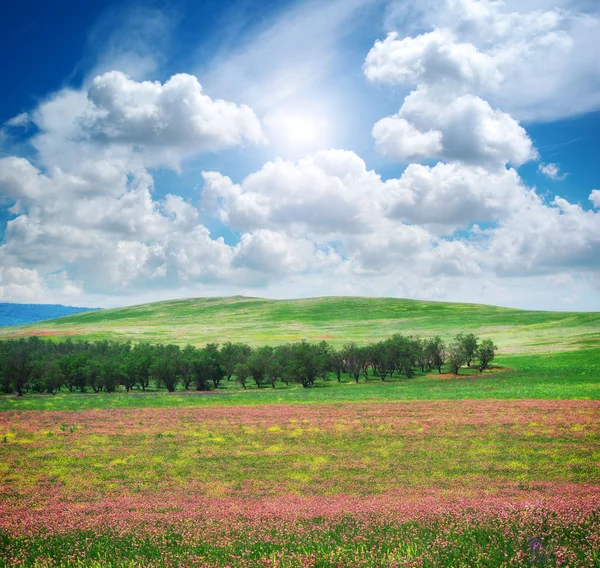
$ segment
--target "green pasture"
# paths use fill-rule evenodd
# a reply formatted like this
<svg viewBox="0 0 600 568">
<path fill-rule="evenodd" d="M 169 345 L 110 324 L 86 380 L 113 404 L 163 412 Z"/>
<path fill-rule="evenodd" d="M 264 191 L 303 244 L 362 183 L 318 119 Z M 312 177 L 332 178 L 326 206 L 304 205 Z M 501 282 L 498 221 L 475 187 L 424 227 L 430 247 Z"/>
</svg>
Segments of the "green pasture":
<svg viewBox="0 0 600 568">
<path fill-rule="evenodd" d="M 502 352 L 511 354 L 553 351 L 600 345 L 600 313 L 580 313 L 529 311 L 483 305 L 421 301 L 389 298 L 331 297 L 290 300 L 272 300 L 243 297 L 226 297 L 177 300 L 84 313 L 29 325 L 0 328 L 0 338 L 11 338 L 35 334 L 62 339 L 67 337 L 91 339 L 109 339 L 201 345 L 210 342 L 240 341 L 253 345 L 286 343 L 306 339 L 310 341 L 326 340 L 338 347 L 352 340 L 362 344 L 385 338 L 395 333 L 414 334 L 425 336 L 440 335 L 447 340 L 460 332 L 475 332 L 482 338 L 492 338 Z"/>
</svg>

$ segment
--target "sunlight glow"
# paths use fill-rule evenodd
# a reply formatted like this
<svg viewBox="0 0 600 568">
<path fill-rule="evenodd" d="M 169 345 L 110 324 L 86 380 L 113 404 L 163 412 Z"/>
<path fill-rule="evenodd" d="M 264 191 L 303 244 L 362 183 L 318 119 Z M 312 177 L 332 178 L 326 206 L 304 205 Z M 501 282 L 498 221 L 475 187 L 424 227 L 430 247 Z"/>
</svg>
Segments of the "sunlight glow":
<svg viewBox="0 0 600 568">
<path fill-rule="evenodd" d="M 286 156 L 296 156 L 323 149 L 328 149 L 331 144 L 331 129 L 329 121 L 320 113 L 302 110 L 292 112 L 278 111 L 268 116 L 264 121 L 268 137 L 272 145 L 281 153 Z"/>
</svg>

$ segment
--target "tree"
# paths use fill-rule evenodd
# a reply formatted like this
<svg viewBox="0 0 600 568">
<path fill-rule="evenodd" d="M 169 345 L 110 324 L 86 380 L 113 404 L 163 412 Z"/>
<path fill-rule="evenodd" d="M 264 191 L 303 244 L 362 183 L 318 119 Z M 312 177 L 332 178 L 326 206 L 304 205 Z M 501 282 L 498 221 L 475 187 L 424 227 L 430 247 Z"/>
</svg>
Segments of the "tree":
<svg viewBox="0 0 600 568">
<path fill-rule="evenodd" d="M 290 378 L 286 371 L 287 365 L 291 357 L 291 346 L 288 344 L 276 346 L 274 349 L 273 354 L 271 359 L 268 371 L 271 381 L 272 386 L 274 387 L 274 377 L 280 378 L 287 386 L 289 383 Z"/>
<path fill-rule="evenodd" d="M 234 370 L 234 374 L 237 380 L 244 390 L 246 390 L 246 385 L 247 381 L 252 375 L 249 366 L 245 363 L 238 363 Z"/>
<path fill-rule="evenodd" d="M 296 343 L 291 346 L 290 358 L 286 366 L 285 372 L 290 380 L 301 384 L 305 388 L 313 386 L 319 372 L 320 366 L 320 350 L 318 346 L 307 342 L 303 341 Z"/>
<path fill-rule="evenodd" d="M 448 347 L 447 357 L 450 368 L 451 373 L 458 374 L 460 368 L 466 361 L 466 356 L 464 346 L 462 339 L 461 334 L 458 334 Z"/>
<path fill-rule="evenodd" d="M 455 337 L 456 341 L 460 344 L 462 348 L 465 361 L 469 367 L 473 359 L 475 359 L 477 354 L 478 346 L 478 338 L 473 333 L 465 334 L 460 333 Z"/>
<path fill-rule="evenodd" d="M 118 360 L 112 357 L 105 357 L 101 362 L 100 380 L 105 391 L 109 393 L 116 391 L 119 384 L 121 383 L 124 372 L 124 365 Z"/>
<path fill-rule="evenodd" d="M 200 351 L 204 360 L 205 370 L 207 379 L 213 383 L 214 388 L 218 388 L 220 383 L 224 376 L 224 372 L 221 363 L 221 357 L 217 343 L 207 343 Z"/>
<path fill-rule="evenodd" d="M 269 346 L 264 346 L 252 350 L 252 351 L 247 360 L 247 366 L 249 367 L 251 376 L 259 389 L 267 377 L 270 361 L 273 355 L 273 348 Z"/>
<path fill-rule="evenodd" d="M 129 373 L 135 380 L 139 387 L 141 387 L 144 392 L 149 385 L 151 374 L 151 368 L 153 360 L 153 355 L 154 349 L 149 343 L 141 343 L 134 346 L 131 351 L 128 364 L 129 366 Z"/>
<path fill-rule="evenodd" d="M 66 386 L 67 386 L 71 392 L 73 388 L 79 388 L 81 392 L 84 392 L 88 381 L 87 372 L 87 357 L 83 351 L 78 352 L 74 352 L 62 357 L 59 362 L 60 369 L 65 381 Z"/>
<path fill-rule="evenodd" d="M 100 392 L 103 388 L 104 384 L 102 373 L 102 364 L 98 358 L 95 357 L 88 360 L 86 372 L 88 379 L 88 383 L 92 390 L 96 393 Z"/>
<path fill-rule="evenodd" d="M 224 375 L 220 362 L 220 358 L 217 344 L 211 343 L 199 350 L 195 350 L 190 363 L 190 367 L 191 375 L 195 383 L 196 390 L 209 390 L 211 381 L 215 388 L 217 388 Z"/>
<path fill-rule="evenodd" d="M 332 348 L 327 342 L 323 340 L 317 346 L 317 360 L 318 367 L 317 376 L 324 380 L 326 380 L 328 376 L 331 369 L 330 365 L 329 356 L 330 351 Z"/>
<path fill-rule="evenodd" d="M 42 377 L 44 388 L 49 394 L 53 394 L 60 390 L 60 387 L 64 380 L 64 378 L 61 373 L 58 365 L 55 360 L 50 359 L 45 361 L 44 369 L 44 373 Z"/>
<path fill-rule="evenodd" d="M 425 372 L 425 368 L 428 364 L 428 360 L 426 348 L 426 342 L 419 338 L 414 339 L 415 353 L 415 363 L 421 368 L 421 372 Z"/>
<path fill-rule="evenodd" d="M 187 391 L 194 380 L 194 374 L 192 370 L 192 363 L 196 357 L 196 348 L 189 344 L 188 343 L 181 352 L 180 363 L 181 379 L 185 390 Z"/>
<path fill-rule="evenodd" d="M 430 368 L 437 368 L 439 373 L 441 374 L 441 368 L 445 362 L 447 354 L 446 351 L 446 346 L 439 336 L 435 336 L 434 338 L 427 340 L 425 347 L 426 357 Z"/>
<path fill-rule="evenodd" d="M 237 343 L 225 342 L 220 351 L 220 363 L 228 382 L 235 373 L 235 368 L 238 363 L 245 362 L 251 352 L 250 346 L 242 343 Z"/>
<path fill-rule="evenodd" d="M 375 373 L 380 377 L 382 381 L 385 381 L 386 376 L 390 375 L 391 376 L 395 368 L 395 359 L 396 359 L 393 341 L 389 340 L 377 342 L 368 349 L 369 357 Z"/>
<path fill-rule="evenodd" d="M 495 352 L 498 348 L 493 342 L 492 340 L 487 339 L 482 341 L 477 351 L 476 356 L 479 361 L 479 372 L 489 368 L 489 363 L 493 360 L 495 356 Z"/>
<path fill-rule="evenodd" d="M 328 363 L 330 370 L 334 372 L 337 378 L 338 382 L 341 382 L 341 374 L 344 369 L 344 360 L 342 352 L 333 348 L 331 348 L 328 353 Z"/>
<path fill-rule="evenodd" d="M 344 366 L 349 374 L 353 377 L 356 383 L 358 383 L 363 366 L 364 357 L 360 347 L 358 347 L 354 341 L 345 345 L 342 352 L 344 362 Z"/>
<path fill-rule="evenodd" d="M 211 363 L 210 358 L 206 356 L 206 354 L 198 350 L 197 350 L 191 358 L 190 357 L 189 364 L 190 378 L 195 384 L 196 391 L 210 390 L 211 372 Z"/>
<path fill-rule="evenodd" d="M 159 385 L 164 385 L 169 392 L 174 392 L 179 381 L 180 377 L 178 371 L 179 347 L 174 345 L 158 345 L 157 352 L 153 360 L 151 368 L 151 373 Z"/>
<path fill-rule="evenodd" d="M 408 378 L 412 377 L 414 375 L 413 366 L 416 362 L 418 345 L 412 337 L 406 337 L 400 334 L 394 334 L 390 340 L 393 346 L 393 351 L 395 359 L 395 366 L 399 371 L 403 371 Z"/>
</svg>

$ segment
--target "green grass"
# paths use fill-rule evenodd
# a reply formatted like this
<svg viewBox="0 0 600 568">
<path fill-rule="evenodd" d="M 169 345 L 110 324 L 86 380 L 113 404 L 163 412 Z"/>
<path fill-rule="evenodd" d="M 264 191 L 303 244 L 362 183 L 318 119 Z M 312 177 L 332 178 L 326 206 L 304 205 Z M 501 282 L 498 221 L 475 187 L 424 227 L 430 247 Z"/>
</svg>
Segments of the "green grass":
<svg viewBox="0 0 600 568">
<path fill-rule="evenodd" d="M 305 389 L 298 385 L 286 386 L 279 382 L 276 389 L 265 387 L 259 389 L 250 387 L 247 391 L 241 390 L 235 382 L 222 381 L 223 387 L 209 393 L 183 392 L 168 393 L 164 391 L 142 392 L 92 393 L 62 392 L 56 395 L 26 395 L 22 398 L 11 396 L 0 396 L 0 410 L 79 410 L 97 408 L 149 408 L 228 405 L 278 404 L 409 400 L 506 399 L 600 399 L 600 348 L 544 354 L 502 356 L 494 363 L 503 368 L 480 374 L 475 370 L 462 369 L 460 376 L 440 378 L 436 372 L 419 374 L 410 379 L 400 376 L 384 382 L 373 376 L 356 384 L 346 376 L 341 384 L 331 377 L 328 381 L 318 381 L 313 388 Z"/>
<path fill-rule="evenodd" d="M 388 298 L 332 297 L 290 300 L 271 300 L 241 297 L 178 300 L 84 313 L 25 326 L 0 328 L 0 339 L 33 334 L 67 336 L 90 339 L 113 339 L 202 345 L 208 342 L 241 341 L 251 344 L 276 344 L 304 339 L 315 341 L 325 339 L 335 345 L 341 345 L 349 341 L 364 343 L 384 338 L 397 332 L 427 336 L 440 335 L 447 339 L 459 332 L 474 331 L 484 338 L 492 338 L 504 353 L 540 352 L 600 346 L 600 313 L 579 313 L 528 311 L 483 305 L 420 301 Z"/>
</svg>

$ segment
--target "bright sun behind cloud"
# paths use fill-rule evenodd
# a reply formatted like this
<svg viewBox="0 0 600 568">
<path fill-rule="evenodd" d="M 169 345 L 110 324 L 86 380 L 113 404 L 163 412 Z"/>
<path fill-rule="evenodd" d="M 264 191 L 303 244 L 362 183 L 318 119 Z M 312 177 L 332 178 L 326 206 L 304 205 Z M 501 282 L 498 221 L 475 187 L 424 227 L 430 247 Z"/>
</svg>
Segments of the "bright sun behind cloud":
<svg viewBox="0 0 600 568">
<path fill-rule="evenodd" d="M 270 143 L 277 153 L 283 157 L 296 157 L 330 147 L 331 143 L 331 125 L 324 115 L 318 111 L 301 109 L 290 111 L 283 109 L 270 114 L 264 119 L 264 124 Z"/>
</svg>

